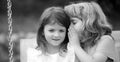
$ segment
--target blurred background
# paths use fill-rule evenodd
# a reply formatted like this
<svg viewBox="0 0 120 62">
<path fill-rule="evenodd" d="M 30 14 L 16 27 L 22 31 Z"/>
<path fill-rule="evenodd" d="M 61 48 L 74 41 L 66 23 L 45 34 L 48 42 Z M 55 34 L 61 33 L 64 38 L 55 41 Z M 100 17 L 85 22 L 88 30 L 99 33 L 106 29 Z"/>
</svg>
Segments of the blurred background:
<svg viewBox="0 0 120 62">
<path fill-rule="evenodd" d="M 13 58 L 14 56 L 14 62 L 20 62 L 20 39 L 27 38 L 31 38 L 36 37 L 36 33 L 37 31 L 39 18 L 41 14 L 44 10 L 46 8 L 50 6 L 64 6 L 68 4 L 70 4 L 70 2 L 85 1 L 95 1 L 99 3 L 107 17 L 109 21 L 112 25 L 113 26 L 113 30 L 120 30 L 120 0 L 11 0 L 12 2 L 12 16 L 13 22 L 12 24 L 13 28 L 13 32 L 12 36 L 14 47 L 13 49 L 14 53 Z M 7 12 L 7 0 L 0 0 L 0 62 L 9 62 L 9 55 L 8 57 L 9 53 L 8 51 L 9 43 L 8 45 L 9 41 L 7 40 L 8 32 L 8 21 L 7 17 L 8 19 Z"/>
</svg>

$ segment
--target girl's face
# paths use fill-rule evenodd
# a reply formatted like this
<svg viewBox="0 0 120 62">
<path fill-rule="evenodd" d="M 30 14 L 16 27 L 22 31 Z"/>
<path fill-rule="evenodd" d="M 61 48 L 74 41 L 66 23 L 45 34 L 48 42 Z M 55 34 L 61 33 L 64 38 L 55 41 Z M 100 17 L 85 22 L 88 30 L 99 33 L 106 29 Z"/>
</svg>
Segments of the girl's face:
<svg viewBox="0 0 120 62">
<path fill-rule="evenodd" d="M 83 30 L 83 25 L 82 20 L 74 17 L 71 18 L 72 22 L 72 23 L 77 32 L 81 32 L 79 31 Z"/>
<path fill-rule="evenodd" d="M 64 41 L 66 34 L 66 28 L 62 26 L 57 23 L 53 23 L 45 25 L 44 30 L 44 35 L 46 39 L 46 41 L 47 41 L 49 45 L 56 46 L 60 46 L 60 44 Z"/>
</svg>

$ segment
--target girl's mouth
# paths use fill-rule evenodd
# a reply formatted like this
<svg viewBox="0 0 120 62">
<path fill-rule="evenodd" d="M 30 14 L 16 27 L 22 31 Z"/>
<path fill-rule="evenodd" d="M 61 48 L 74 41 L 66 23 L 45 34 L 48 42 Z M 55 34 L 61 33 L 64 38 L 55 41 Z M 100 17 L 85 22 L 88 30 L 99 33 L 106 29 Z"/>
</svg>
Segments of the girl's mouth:
<svg viewBox="0 0 120 62">
<path fill-rule="evenodd" d="M 54 39 L 52 40 L 58 41 L 61 39 Z"/>
</svg>

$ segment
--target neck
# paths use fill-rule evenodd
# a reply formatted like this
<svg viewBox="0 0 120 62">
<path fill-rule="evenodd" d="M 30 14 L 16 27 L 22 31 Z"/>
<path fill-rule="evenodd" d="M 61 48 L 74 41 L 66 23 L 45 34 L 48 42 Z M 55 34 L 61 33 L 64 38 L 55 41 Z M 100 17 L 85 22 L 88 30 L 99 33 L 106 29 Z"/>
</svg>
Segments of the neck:
<svg viewBox="0 0 120 62">
<path fill-rule="evenodd" d="M 57 46 L 47 45 L 47 53 L 52 54 L 58 53 L 59 51 L 60 46 Z"/>
</svg>

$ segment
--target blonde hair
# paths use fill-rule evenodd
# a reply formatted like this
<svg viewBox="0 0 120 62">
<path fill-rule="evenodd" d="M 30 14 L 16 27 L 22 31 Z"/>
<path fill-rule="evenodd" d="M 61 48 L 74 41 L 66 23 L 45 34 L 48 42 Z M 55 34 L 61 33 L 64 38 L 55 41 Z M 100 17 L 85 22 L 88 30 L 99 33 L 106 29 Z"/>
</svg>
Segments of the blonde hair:
<svg viewBox="0 0 120 62">
<path fill-rule="evenodd" d="M 85 42 L 81 45 L 84 45 L 82 46 L 83 48 L 87 46 L 92 46 L 96 44 L 97 40 L 99 40 L 102 35 L 104 35 L 111 34 L 112 28 L 112 27 L 108 22 L 106 17 L 104 13 L 99 5 L 100 4 L 98 4 L 95 2 L 80 2 L 82 3 L 73 4 L 69 5 L 64 8 L 67 14 L 71 17 L 75 17 L 83 19 L 82 20 L 83 24 L 84 28 L 83 26 L 83 31 L 81 33 L 82 40 L 80 40 Z"/>
</svg>

